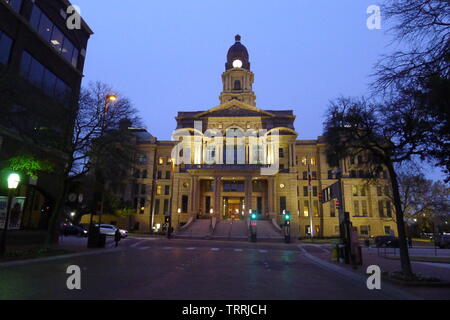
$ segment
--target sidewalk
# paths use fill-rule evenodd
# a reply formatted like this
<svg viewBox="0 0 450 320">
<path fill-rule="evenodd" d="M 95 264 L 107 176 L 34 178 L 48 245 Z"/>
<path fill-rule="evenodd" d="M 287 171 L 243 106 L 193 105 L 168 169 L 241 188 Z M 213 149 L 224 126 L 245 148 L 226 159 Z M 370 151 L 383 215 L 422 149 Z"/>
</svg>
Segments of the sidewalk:
<svg viewBox="0 0 450 320">
<path fill-rule="evenodd" d="M 375 265 L 379 266 L 383 272 L 391 272 L 400 270 L 400 261 L 388 259 L 378 255 L 377 249 L 371 248 L 363 253 L 363 266 L 358 266 L 358 270 L 353 270 L 351 266 L 331 261 L 331 247 L 328 245 L 317 245 L 305 244 L 301 246 L 311 255 L 324 261 L 331 263 L 348 271 L 362 275 L 367 276 L 366 271 L 368 266 Z M 450 264 L 412 262 L 413 273 L 420 273 L 426 276 L 435 277 L 447 282 L 450 282 Z M 397 285 L 393 285 L 423 299 L 450 299 L 450 288 L 416 287 L 409 287 Z"/>
</svg>

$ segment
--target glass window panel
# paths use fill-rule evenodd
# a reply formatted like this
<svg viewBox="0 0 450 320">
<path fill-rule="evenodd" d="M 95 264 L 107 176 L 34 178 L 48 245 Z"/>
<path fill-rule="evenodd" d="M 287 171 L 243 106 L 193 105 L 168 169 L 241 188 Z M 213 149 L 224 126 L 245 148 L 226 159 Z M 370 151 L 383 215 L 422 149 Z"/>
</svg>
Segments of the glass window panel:
<svg viewBox="0 0 450 320">
<path fill-rule="evenodd" d="M 31 61 L 31 57 L 27 52 L 23 52 L 21 62 L 21 73 L 24 78 L 28 79 L 30 69 Z"/>
<path fill-rule="evenodd" d="M 72 65 L 76 68 L 77 68 L 78 64 L 79 50 L 76 48 L 74 48 L 72 57 L 71 62 Z"/>
<path fill-rule="evenodd" d="M 12 44 L 12 39 L 4 33 L 0 32 L 0 63 L 7 64 L 9 61 Z"/>
<path fill-rule="evenodd" d="M 62 54 L 65 59 L 70 62 L 72 61 L 73 52 L 74 48 L 73 44 L 66 38 L 65 40 L 64 38 L 64 42 L 62 50 Z"/>
<path fill-rule="evenodd" d="M 38 31 L 39 29 L 39 24 L 42 12 L 36 5 L 34 7 L 33 5 L 32 13 L 30 19 L 30 23 L 33 28 Z"/>
<path fill-rule="evenodd" d="M 40 20 L 38 32 L 46 41 L 50 41 L 53 29 L 53 25 L 49 19 L 43 14 L 42 13 Z"/>
<path fill-rule="evenodd" d="M 48 70 L 45 70 L 44 74 L 44 78 L 43 89 L 47 95 L 52 96 L 56 95 L 55 94 L 55 89 L 57 78 L 53 73 Z"/>
<path fill-rule="evenodd" d="M 16 12 L 20 12 L 20 11 L 22 4 L 22 0 L 6 0 L 7 4 L 8 2 L 9 4 Z"/>
<path fill-rule="evenodd" d="M 29 76 L 29 80 L 38 87 L 40 88 L 42 87 L 42 83 L 44 71 L 44 69 L 43 65 L 36 60 L 32 58 L 31 67 Z"/>
<path fill-rule="evenodd" d="M 64 40 L 64 36 L 62 32 L 56 27 L 54 27 L 50 42 L 57 52 L 61 53 Z"/>
</svg>

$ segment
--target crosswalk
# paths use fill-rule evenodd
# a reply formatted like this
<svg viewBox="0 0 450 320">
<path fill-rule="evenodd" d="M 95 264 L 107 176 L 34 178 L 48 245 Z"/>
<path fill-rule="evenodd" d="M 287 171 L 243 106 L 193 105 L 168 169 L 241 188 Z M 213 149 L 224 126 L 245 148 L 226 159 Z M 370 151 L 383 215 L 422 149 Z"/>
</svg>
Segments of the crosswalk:
<svg viewBox="0 0 450 320">
<path fill-rule="evenodd" d="M 139 241 L 128 246 L 128 248 L 143 251 L 169 251 L 174 250 L 190 252 L 199 251 L 205 251 L 213 253 L 226 252 L 242 253 L 247 252 L 256 252 L 262 254 L 269 254 L 271 251 L 267 249 L 249 248 L 243 248 L 223 247 L 223 248 L 203 246 L 197 247 L 170 246 L 150 246 L 144 241 Z"/>
</svg>

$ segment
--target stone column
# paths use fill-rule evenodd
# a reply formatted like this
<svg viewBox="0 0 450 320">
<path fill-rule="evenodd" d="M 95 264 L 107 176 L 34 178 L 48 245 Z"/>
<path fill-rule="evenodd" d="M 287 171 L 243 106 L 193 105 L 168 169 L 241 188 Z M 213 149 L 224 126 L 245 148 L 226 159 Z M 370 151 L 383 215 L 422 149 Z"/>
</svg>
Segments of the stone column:
<svg viewBox="0 0 450 320">
<path fill-rule="evenodd" d="M 221 209 L 222 209 L 221 206 L 220 196 L 221 192 L 221 177 L 215 177 L 214 188 L 214 193 L 215 191 L 214 198 L 214 213 L 217 219 L 219 220 L 222 218 Z"/>
<path fill-rule="evenodd" d="M 245 185 L 245 217 L 247 217 L 250 211 L 250 210 L 254 209 L 252 207 L 252 180 L 251 176 L 247 177 L 246 176 Z"/>
<path fill-rule="evenodd" d="M 269 211 L 269 215 L 272 216 L 275 212 L 275 200 L 276 202 L 275 195 L 275 181 L 274 177 L 269 177 L 268 180 L 268 197 Z"/>
<path fill-rule="evenodd" d="M 193 184 L 194 191 L 193 206 L 193 210 L 195 215 L 199 214 L 199 203 L 200 193 L 199 178 L 200 177 L 196 176 L 194 178 L 194 186 Z"/>
</svg>

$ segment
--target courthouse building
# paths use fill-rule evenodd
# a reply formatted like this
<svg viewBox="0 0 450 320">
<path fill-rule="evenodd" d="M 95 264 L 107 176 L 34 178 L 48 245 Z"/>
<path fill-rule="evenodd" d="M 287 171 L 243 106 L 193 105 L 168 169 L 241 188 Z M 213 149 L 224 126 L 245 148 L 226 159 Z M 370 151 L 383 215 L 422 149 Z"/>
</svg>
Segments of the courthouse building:
<svg viewBox="0 0 450 320">
<path fill-rule="evenodd" d="M 206 219 L 229 220 L 246 220 L 252 211 L 257 211 L 259 219 L 279 224 L 284 210 L 292 214 L 292 232 L 303 237 L 310 233 L 312 227 L 316 235 L 331 237 L 339 234 L 339 215 L 335 201 L 322 204 L 319 197 L 322 189 L 337 182 L 333 169 L 328 166 L 325 154 L 326 146 L 321 136 L 316 140 L 299 140 L 297 130 L 294 126 L 296 116 L 292 110 L 280 110 L 257 105 L 253 88 L 254 78 L 247 49 L 241 42 L 240 36 L 236 36 L 236 42 L 228 51 L 225 71 L 222 75 L 223 88 L 219 105 L 208 110 L 193 112 L 179 112 L 173 141 L 160 141 L 144 130 L 132 129 L 138 138 L 141 152 L 133 176 L 125 195 L 137 210 L 134 220 L 135 226 L 144 231 L 161 229 L 164 225 L 165 217 L 171 212 L 173 225 L 177 230 L 180 225 Z M 380 180 L 380 185 L 369 185 L 364 178 L 365 172 L 361 165 L 365 158 L 361 156 L 354 159 L 348 159 L 342 163 L 345 211 L 349 212 L 354 225 L 363 236 L 388 234 L 396 231 L 392 205 L 385 187 L 387 176 Z"/>
</svg>

